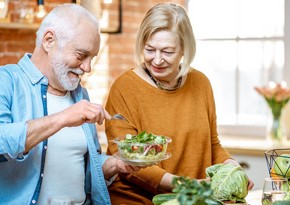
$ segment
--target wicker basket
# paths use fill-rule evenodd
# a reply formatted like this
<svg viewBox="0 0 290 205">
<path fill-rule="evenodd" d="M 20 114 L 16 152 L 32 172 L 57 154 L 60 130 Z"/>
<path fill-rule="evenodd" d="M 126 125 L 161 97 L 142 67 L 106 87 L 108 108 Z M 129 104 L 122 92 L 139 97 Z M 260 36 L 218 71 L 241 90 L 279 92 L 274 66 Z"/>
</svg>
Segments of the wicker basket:
<svg viewBox="0 0 290 205">
<path fill-rule="evenodd" d="M 277 162 L 277 159 L 280 158 L 284 158 L 289 160 L 290 162 L 290 148 L 288 149 L 284 148 L 286 149 L 275 149 L 269 150 L 265 152 L 265 156 L 269 174 L 271 178 L 287 178 L 289 181 L 290 177 L 290 163 L 286 170 L 282 170 L 279 166 Z M 284 154 L 286 154 L 289 156 L 284 156 Z M 276 167 L 274 170 L 274 166 Z"/>
</svg>

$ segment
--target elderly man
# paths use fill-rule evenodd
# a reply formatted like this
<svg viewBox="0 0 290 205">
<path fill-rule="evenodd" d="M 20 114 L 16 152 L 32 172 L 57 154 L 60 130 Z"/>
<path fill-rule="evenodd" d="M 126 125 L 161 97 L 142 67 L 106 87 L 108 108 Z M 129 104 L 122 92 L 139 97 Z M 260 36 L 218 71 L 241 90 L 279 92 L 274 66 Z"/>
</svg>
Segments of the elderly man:
<svg viewBox="0 0 290 205">
<path fill-rule="evenodd" d="M 53 9 L 43 20 L 36 34 L 36 46 L 33 54 L 25 54 L 18 64 L 4 66 L 0 67 L 0 199 L 0 204 L 19 205 L 37 204 L 44 205 L 48 203 L 49 198 L 61 195 L 73 199 L 75 204 L 111 204 L 106 182 L 113 178 L 119 172 L 131 172 L 138 171 L 140 167 L 132 167 L 112 157 L 102 155 L 97 137 L 95 123 L 102 124 L 105 119 L 112 118 L 100 105 L 89 102 L 89 98 L 85 89 L 80 86 L 80 75 L 91 70 L 91 59 L 98 54 L 100 45 L 100 37 L 98 23 L 94 16 L 82 7 L 76 4 L 62 4 Z"/>
</svg>

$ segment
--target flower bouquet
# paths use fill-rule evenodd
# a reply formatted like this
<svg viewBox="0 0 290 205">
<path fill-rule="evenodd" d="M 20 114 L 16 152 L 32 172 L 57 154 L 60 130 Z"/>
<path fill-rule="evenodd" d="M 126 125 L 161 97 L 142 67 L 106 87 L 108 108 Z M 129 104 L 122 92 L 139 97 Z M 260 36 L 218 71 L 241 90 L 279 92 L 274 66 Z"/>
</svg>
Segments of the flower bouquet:
<svg viewBox="0 0 290 205">
<path fill-rule="evenodd" d="M 285 135 L 285 131 L 283 130 L 283 126 L 281 120 L 282 111 L 285 106 L 288 102 L 290 98 L 290 90 L 287 86 L 286 82 L 284 81 L 282 82 L 277 84 L 273 82 L 270 82 L 268 86 L 259 87 L 255 87 L 255 90 L 264 97 L 268 105 L 271 110 L 272 116 L 271 126 L 269 132 L 269 134 L 272 141 L 273 139 L 274 144 L 280 144 L 283 142 Z"/>
</svg>

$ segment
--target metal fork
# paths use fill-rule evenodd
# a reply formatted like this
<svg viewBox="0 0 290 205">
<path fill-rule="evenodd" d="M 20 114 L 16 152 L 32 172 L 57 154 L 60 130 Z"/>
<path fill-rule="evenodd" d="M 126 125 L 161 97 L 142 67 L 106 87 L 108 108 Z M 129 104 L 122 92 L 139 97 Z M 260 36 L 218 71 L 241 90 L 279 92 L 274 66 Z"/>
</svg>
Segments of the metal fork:
<svg viewBox="0 0 290 205">
<path fill-rule="evenodd" d="M 124 120 L 128 122 L 126 118 L 122 115 L 118 113 L 114 115 L 114 117 L 113 115 L 111 119 L 113 119 Z"/>
</svg>

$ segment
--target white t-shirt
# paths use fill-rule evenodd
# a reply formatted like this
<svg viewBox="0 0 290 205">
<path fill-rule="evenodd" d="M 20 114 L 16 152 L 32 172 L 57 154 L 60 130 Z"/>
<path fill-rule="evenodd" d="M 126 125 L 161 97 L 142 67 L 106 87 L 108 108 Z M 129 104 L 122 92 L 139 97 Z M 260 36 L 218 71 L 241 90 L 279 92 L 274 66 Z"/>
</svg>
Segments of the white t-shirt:
<svg viewBox="0 0 290 205">
<path fill-rule="evenodd" d="M 66 127 L 62 129 L 49 138 L 48 139 L 48 146 L 46 156 L 43 179 L 39 199 L 37 205 L 45 205 L 48 203 L 48 199 L 52 197 L 65 196 L 74 200 L 75 204 L 82 204 L 85 200 L 86 197 L 84 188 L 85 176 L 84 156 L 87 151 L 87 145 L 85 136 L 81 126 L 76 127 Z M 47 102 L 48 114 L 52 114 L 63 110 L 70 106 L 74 103 L 69 91 L 65 96 L 55 96 L 48 93 L 47 96 Z"/>
</svg>

